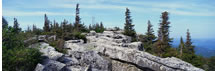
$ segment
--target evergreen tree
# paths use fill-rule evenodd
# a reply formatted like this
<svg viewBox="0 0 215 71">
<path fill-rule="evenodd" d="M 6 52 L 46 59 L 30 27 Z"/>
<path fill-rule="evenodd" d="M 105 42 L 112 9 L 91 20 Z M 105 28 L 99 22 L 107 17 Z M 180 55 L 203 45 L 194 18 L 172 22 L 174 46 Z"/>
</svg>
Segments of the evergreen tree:
<svg viewBox="0 0 215 71">
<path fill-rule="evenodd" d="M 4 17 L 2 17 L 2 28 L 6 28 L 8 25 L 8 23 Z"/>
<path fill-rule="evenodd" d="M 171 40 L 173 39 L 169 38 L 169 31 L 170 25 L 169 27 L 170 22 L 168 21 L 169 19 L 168 14 L 169 16 L 169 13 L 165 11 L 164 13 L 163 11 L 161 18 L 163 20 L 159 21 L 162 23 L 160 23 L 160 27 L 158 31 L 158 35 L 157 48 L 156 52 L 157 52 L 159 56 L 164 57 L 166 57 L 162 55 L 166 54 L 171 46 L 170 42 L 173 42 Z"/>
<path fill-rule="evenodd" d="M 34 33 L 37 29 L 37 28 L 33 23 L 32 30 Z"/>
<path fill-rule="evenodd" d="M 183 51 L 185 47 L 185 45 L 182 37 L 181 36 L 179 48 L 180 53 L 179 57 L 182 57 L 184 51 Z"/>
<path fill-rule="evenodd" d="M 93 30 L 91 24 L 89 26 L 89 30 Z"/>
<path fill-rule="evenodd" d="M 153 27 L 153 26 L 149 20 L 148 22 L 147 25 L 148 23 L 147 32 L 145 34 L 147 35 L 143 36 L 143 35 L 139 37 L 144 39 L 140 40 L 143 42 L 145 50 L 149 52 L 152 52 L 152 46 L 153 42 L 156 38 L 154 34 L 154 31 L 152 27 Z"/>
<path fill-rule="evenodd" d="M 194 46 L 192 44 L 190 33 L 188 28 L 187 30 L 187 36 L 185 37 L 187 37 L 186 41 L 185 45 L 186 43 L 186 48 L 190 51 L 188 52 L 195 53 L 194 48 Z"/>
<path fill-rule="evenodd" d="M 101 32 L 103 32 L 105 28 L 104 27 L 102 22 L 100 22 L 100 28 Z"/>
<path fill-rule="evenodd" d="M 62 23 L 62 28 L 64 32 L 67 32 L 68 29 L 67 28 L 68 21 L 64 19 L 64 21 Z"/>
<path fill-rule="evenodd" d="M 215 56 L 213 56 L 209 59 L 208 66 L 208 70 L 206 71 L 215 71 Z"/>
<path fill-rule="evenodd" d="M 76 30 L 79 30 L 80 29 L 81 19 L 79 16 L 80 12 L 79 13 L 80 7 L 79 9 L 79 4 L 76 4 L 76 14 L 75 21 L 74 25 Z"/>
<path fill-rule="evenodd" d="M 79 9 L 80 11 L 79 4 L 76 4 L 76 15 L 75 19 L 74 28 L 73 32 L 88 32 L 88 30 L 84 25 L 84 23 L 81 24 L 80 12 Z"/>
<path fill-rule="evenodd" d="M 16 33 L 17 33 L 21 32 L 21 28 L 19 26 L 18 22 L 16 18 L 14 18 L 14 22 L 13 29 L 15 30 L 12 30 Z"/>
<path fill-rule="evenodd" d="M 27 32 L 31 32 L 30 25 L 29 27 L 28 25 L 26 33 Z"/>
<path fill-rule="evenodd" d="M 132 37 L 132 41 L 136 41 L 136 33 L 134 27 L 133 23 L 132 25 L 132 20 L 130 15 L 130 11 L 127 7 L 126 9 L 125 16 L 126 16 L 125 20 L 124 33 L 125 35 L 130 36 Z"/>
<path fill-rule="evenodd" d="M 154 39 L 155 41 L 156 36 L 155 38 L 153 27 L 152 29 L 153 26 L 150 21 L 148 21 L 148 25 L 146 34 L 147 38 L 147 42 L 148 40 L 151 44 Z"/>
<path fill-rule="evenodd" d="M 45 32 L 49 32 L 50 30 L 50 24 L 49 26 L 50 22 L 48 19 L 47 15 L 45 13 L 44 17 L 44 21 L 45 20 L 43 29 Z"/>
</svg>

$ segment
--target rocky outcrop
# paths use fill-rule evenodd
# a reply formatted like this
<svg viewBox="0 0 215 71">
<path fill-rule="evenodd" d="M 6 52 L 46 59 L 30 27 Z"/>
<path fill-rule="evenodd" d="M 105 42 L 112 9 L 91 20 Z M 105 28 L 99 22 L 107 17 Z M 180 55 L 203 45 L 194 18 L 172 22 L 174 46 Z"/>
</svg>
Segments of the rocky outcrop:
<svg viewBox="0 0 215 71">
<path fill-rule="evenodd" d="M 46 58 L 47 59 L 44 59 L 42 63 L 38 64 L 35 70 L 36 71 L 205 71 L 179 59 L 174 57 L 166 58 L 162 58 L 155 56 L 143 51 L 143 45 L 139 42 L 130 42 L 130 37 L 121 34 L 121 32 L 105 31 L 103 33 L 99 33 L 91 32 L 87 34 L 87 38 L 88 42 L 84 44 L 82 40 L 70 40 L 65 42 L 64 48 L 66 48 L 68 52 L 67 54 L 63 54 L 59 52 L 55 51 L 55 49 L 47 44 L 46 43 L 42 43 L 39 48 L 40 50 Z"/>
</svg>

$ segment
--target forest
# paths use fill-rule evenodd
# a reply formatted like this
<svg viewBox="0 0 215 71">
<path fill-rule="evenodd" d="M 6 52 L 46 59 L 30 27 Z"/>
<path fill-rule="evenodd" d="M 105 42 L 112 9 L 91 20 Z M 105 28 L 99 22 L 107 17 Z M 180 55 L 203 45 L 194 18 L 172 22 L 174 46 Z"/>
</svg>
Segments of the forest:
<svg viewBox="0 0 215 71">
<path fill-rule="evenodd" d="M 79 4 L 77 4 L 75 9 L 76 13 L 75 14 L 75 18 L 74 22 L 68 22 L 66 19 L 59 23 L 54 20 L 55 21 L 50 21 L 48 17 L 48 14 L 44 14 L 44 25 L 42 29 L 33 24 L 31 29 L 29 25 L 25 31 L 19 25 L 23 23 L 19 23 L 17 18 L 14 18 L 13 26 L 8 25 L 7 21 L 3 16 L 2 21 L 2 51 L 3 71 L 33 71 L 35 67 L 38 62 L 41 62 L 42 56 L 41 58 L 41 54 L 38 49 L 32 48 L 28 48 L 30 45 L 38 42 L 38 40 L 31 41 L 29 42 L 25 42 L 25 40 L 27 40 L 32 37 L 42 35 L 56 35 L 57 39 L 58 40 L 52 41 L 54 40 L 47 41 L 51 46 L 55 47 L 56 50 L 60 52 L 67 53 L 66 49 L 63 48 L 65 41 L 73 39 L 83 39 L 85 44 L 86 43 L 87 43 L 86 35 L 82 34 L 83 33 L 88 33 L 93 30 L 97 33 L 103 33 L 103 31 L 107 30 L 103 24 L 103 22 L 97 23 L 95 24 L 85 25 L 83 21 L 81 21 Z M 156 56 L 163 57 L 161 58 L 170 57 L 176 57 L 181 59 L 195 66 L 203 69 L 207 71 L 215 71 L 215 56 L 213 56 L 209 58 L 205 58 L 201 56 L 195 54 L 195 45 L 193 45 L 191 33 L 187 27 L 186 37 L 180 37 L 180 43 L 177 48 L 173 47 L 172 44 L 174 38 L 169 37 L 170 33 L 171 23 L 169 20 L 169 12 L 165 11 L 161 13 L 159 26 L 158 30 L 153 30 L 153 26 L 150 21 L 149 19 L 147 23 L 147 28 L 143 28 L 148 32 L 146 32 L 140 35 L 137 34 L 134 27 L 135 25 L 132 20 L 133 20 L 130 9 L 126 7 L 125 12 L 125 17 L 124 28 L 114 27 L 115 31 L 123 29 L 123 34 L 131 37 L 133 42 L 136 41 L 141 41 L 144 45 L 144 47 L 145 51 Z M 155 35 L 155 33 L 156 32 L 159 34 Z"/>
</svg>

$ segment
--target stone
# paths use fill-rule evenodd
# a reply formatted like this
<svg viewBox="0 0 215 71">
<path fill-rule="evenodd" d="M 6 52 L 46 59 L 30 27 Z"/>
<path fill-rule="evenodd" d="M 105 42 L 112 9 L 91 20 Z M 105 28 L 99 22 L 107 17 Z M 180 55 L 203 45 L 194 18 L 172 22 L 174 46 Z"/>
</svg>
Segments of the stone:
<svg viewBox="0 0 215 71">
<path fill-rule="evenodd" d="M 55 48 L 51 46 L 48 45 L 50 44 L 45 43 L 41 43 L 41 45 L 39 49 L 41 53 L 42 52 L 43 53 L 42 56 L 45 56 L 49 58 L 50 59 L 56 60 L 63 55 L 63 54 L 55 50 Z"/>
<path fill-rule="evenodd" d="M 60 62 L 54 60 L 46 59 L 45 59 L 42 64 L 45 66 L 44 70 L 42 71 L 60 71 L 65 65 L 66 67 L 66 65 Z"/>
<path fill-rule="evenodd" d="M 44 67 L 42 64 L 38 63 L 35 69 L 35 71 L 43 71 Z"/>
<path fill-rule="evenodd" d="M 131 42 L 130 37 L 126 36 L 119 32 L 115 31 L 105 31 L 102 33 L 98 33 L 92 32 L 88 33 L 86 37 L 88 41 L 88 42 L 84 44 L 78 40 L 69 40 L 64 44 L 64 48 L 68 49 L 68 54 L 63 54 L 57 51 L 46 43 L 41 44 L 40 47 L 40 51 L 45 54 L 42 55 L 49 57 L 48 58 L 44 60 L 42 64 L 38 64 L 35 70 L 50 71 L 205 71 L 179 59 L 174 57 L 162 58 L 158 57 L 143 51 L 143 44 L 140 42 Z"/>
<path fill-rule="evenodd" d="M 89 31 L 91 32 L 87 35 L 91 36 L 95 36 L 96 34 L 96 32 L 94 31 Z"/>
<path fill-rule="evenodd" d="M 109 69 L 111 65 L 110 61 L 107 60 L 102 57 L 95 52 L 93 51 L 87 51 L 89 52 L 84 52 L 86 53 L 82 54 L 80 62 L 82 64 L 90 65 L 92 69 L 96 69 L 102 71 L 109 71 Z"/>
<path fill-rule="evenodd" d="M 62 57 L 58 59 L 58 61 L 63 63 L 67 65 L 68 66 L 74 65 L 78 65 L 79 63 L 79 61 L 74 57 L 62 56 Z"/>
<path fill-rule="evenodd" d="M 87 68 L 88 67 L 77 66 L 66 66 L 60 70 L 63 71 L 88 71 L 86 70 Z"/>
</svg>

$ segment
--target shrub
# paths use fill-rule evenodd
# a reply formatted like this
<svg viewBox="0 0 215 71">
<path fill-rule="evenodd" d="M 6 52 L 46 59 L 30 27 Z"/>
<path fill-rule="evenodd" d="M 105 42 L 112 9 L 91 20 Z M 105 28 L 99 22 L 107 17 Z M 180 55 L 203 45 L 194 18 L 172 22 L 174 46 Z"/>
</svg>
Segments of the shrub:
<svg viewBox="0 0 215 71">
<path fill-rule="evenodd" d="M 56 49 L 56 51 L 66 54 L 67 53 L 66 49 L 62 48 L 64 47 L 64 42 L 66 42 L 62 39 L 61 39 L 57 41 L 48 42 L 50 43 L 48 44 Z"/>
<path fill-rule="evenodd" d="M 38 49 L 32 48 L 23 48 L 25 47 L 20 48 L 16 48 L 7 50 L 5 46 L 3 46 L 3 71 L 33 71 L 35 68 L 37 64 L 38 63 L 42 60 L 40 58 L 41 54 Z"/>
<path fill-rule="evenodd" d="M 87 40 L 86 36 L 82 34 L 79 32 L 75 32 L 67 34 L 64 36 L 64 40 L 73 40 L 80 39 L 84 40 L 84 44 L 85 42 L 86 44 Z"/>
</svg>

